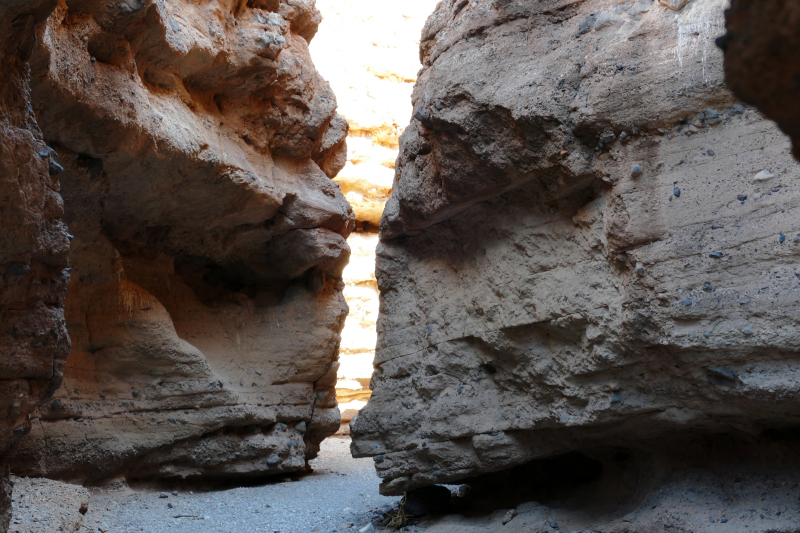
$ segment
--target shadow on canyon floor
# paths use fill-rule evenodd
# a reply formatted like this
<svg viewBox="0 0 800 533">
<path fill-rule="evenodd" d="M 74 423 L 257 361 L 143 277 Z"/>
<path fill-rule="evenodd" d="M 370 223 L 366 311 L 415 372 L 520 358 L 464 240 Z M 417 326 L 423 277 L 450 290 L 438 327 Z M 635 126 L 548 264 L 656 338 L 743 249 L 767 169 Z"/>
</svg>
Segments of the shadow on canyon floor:
<svg viewBox="0 0 800 533">
<path fill-rule="evenodd" d="M 733 433 L 693 441 L 677 440 L 653 442 L 650 449 L 606 448 L 536 460 L 509 470 L 482 475 L 453 488 L 453 498 L 435 513 L 409 520 L 408 531 L 420 530 L 441 533 L 478 531 L 531 532 L 554 531 L 587 531 L 609 533 L 731 531 L 796 532 L 800 521 L 800 485 L 797 481 L 800 470 L 800 442 L 796 428 L 780 432 L 770 431 L 755 437 Z M 408 497 L 417 506 L 412 492 Z"/>
</svg>

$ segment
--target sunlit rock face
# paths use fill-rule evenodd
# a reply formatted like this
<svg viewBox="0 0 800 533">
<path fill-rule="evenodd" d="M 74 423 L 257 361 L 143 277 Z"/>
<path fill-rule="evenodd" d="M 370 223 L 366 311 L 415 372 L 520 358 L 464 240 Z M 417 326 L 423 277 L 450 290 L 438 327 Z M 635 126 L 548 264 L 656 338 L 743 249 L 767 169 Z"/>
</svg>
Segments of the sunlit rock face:
<svg viewBox="0 0 800 533">
<path fill-rule="evenodd" d="M 400 135 L 412 116 L 411 93 L 420 65 L 418 48 L 423 24 L 436 5 L 437 0 L 415 0 L 407 2 L 375 2 L 363 0 L 318 0 L 317 5 L 324 19 L 310 49 L 314 61 L 337 95 L 339 110 L 349 124 L 347 162 L 336 178 L 356 215 L 357 231 L 347 240 L 352 250 L 351 262 L 344 274 L 345 288 L 344 292 L 350 311 L 343 331 L 337 392 L 345 425 L 370 396 L 369 382 L 373 369 L 378 307 L 378 293 L 375 275 L 375 249 L 378 243 L 377 231 L 386 201 L 390 198 Z"/>
<path fill-rule="evenodd" d="M 70 348 L 63 311 L 65 289 L 69 275 L 67 268 L 69 245 L 67 229 L 61 220 L 63 206 L 59 192 L 58 168 L 53 153 L 45 143 L 30 104 L 30 75 L 28 62 L 34 46 L 34 30 L 55 6 L 53 1 L 30 1 L 26 2 L 0 2 L 0 165 L 0 531 L 6 531 L 10 520 L 11 500 L 6 461 L 11 445 L 31 429 L 30 414 L 40 401 L 49 397 L 61 382 L 64 363 Z"/>
<path fill-rule="evenodd" d="M 796 273 L 800 241 L 798 170 L 788 142 L 775 125 L 735 99 L 723 83 L 722 53 L 714 42 L 724 31 L 724 0 L 696 0 L 675 6 L 651 1 L 444 1 L 426 23 L 420 48 L 424 65 L 413 93 L 414 118 L 402 136 L 392 195 L 382 218 L 376 270 L 381 299 L 372 397 L 351 424 L 355 456 L 375 456 L 383 493 L 394 494 L 436 483 L 455 482 L 566 452 L 616 449 L 631 455 L 697 450 L 703 437 L 721 434 L 759 448 L 763 436 L 799 423 L 796 313 L 800 290 Z M 698 453 L 697 464 L 707 464 L 714 456 Z"/>
<path fill-rule="evenodd" d="M 118 476 L 167 479 L 249 477 L 301 470 L 317 452 L 320 441 L 340 427 L 334 389 L 340 333 L 347 310 L 341 275 L 351 253 L 346 241 L 355 224 L 354 215 L 333 178 L 345 163 L 347 123 L 336 112 L 335 94 L 313 66 L 307 47 L 321 18 L 311 2 L 147 1 L 62 2 L 36 32 L 30 60 L 32 110 L 60 162 L 64 217 L 72 237 L 66 319 L 72 345 L 61 389 L 36 412 L 32 432 L 18 443 L 11 465 L 15 473 L 91 482 Z M 46 170 L 45 157 L 35 161 Z"/>
</svg>

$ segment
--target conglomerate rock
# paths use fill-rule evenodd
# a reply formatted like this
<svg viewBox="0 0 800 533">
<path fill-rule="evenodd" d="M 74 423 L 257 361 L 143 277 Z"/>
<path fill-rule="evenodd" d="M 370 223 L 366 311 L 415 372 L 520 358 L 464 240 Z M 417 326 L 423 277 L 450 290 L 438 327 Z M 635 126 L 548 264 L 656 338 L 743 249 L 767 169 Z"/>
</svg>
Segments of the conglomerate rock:
<svg viewBox="0 0 800 533">
<path fill-rule="evenodd" d="M 335 113 L 335 96 L 313 67 L 307 48 L 320 17 L 310 1 L 132 1 L 96 2 L 63 0 L 38 30 L 31 58 L 32 104 L 46 140 L 58 152 L 66 222 L 72 235 L 66 321 L 73 345 L 61 387 L 39 411 L 31 432 L 16 448 L 11 467 L 16 474 L 92 482 L 122 475 L 132 478 L 227 478 L 264 475 L 303 469 L 323 438 L 339 428 L 339 415 L 334 394 L 339 336 L 347 310 L 342 294 L 342 271 L 350 255 L 346 240 L 355 223 L 352 211 L 332 179 L 344 163 L 347 123 Z"/>
<path fill-rule="evenodd" d="M 785 138 L 772 123 L 738 102 L 723 84 L 722 54 L 714 42 L 724 31 L 724 0 L 693 0 L 682 7 L 644 0 L 479 0 L 475 2 L 444 0 L 427 22 L 420 45 L 424 66 L 414 91 L 414 119 L 403 135 L 392 195 L 382 219 L 377 271 L 381 305 L 372 399 L 351 424 L 354 456 L 374 456 L 385 495 L 438 483 L 455 482 L 575 450 L 604 462 L 612 457 L 644 456 L 690 449 L 713 455 L 713 447 L 696 444 L 705 436 L 725 435 L 758 446 L 765 435 L 798 425 L 797 309 L 800 296 L 799 170 Z"/>
<path fill-rule="evenodd" d="M 73 533 L 80 530 L 85 513 L 89 510 L 90 496 L 89 490 L 81 486 L 40 478 L 22 478 L 11 476 L 14 482 L 12 524 L 8 533 Z"/>
<path fill-rule="evenodd" d="M 66 270 L 69 245 L 66 228 L 60 220 L 63 208 L 59 194 L 58 169 L 37 125 L 30 103 L 28 60 L 32 52 L 34 27 L 44 19 L 55 4 L 47 0 L 25 2 L 0 0 L 0 175 L 0 531 L 6 531 L 10 516 L 10 499 L 6 460 L 12 442 L 30 430 L 29 415 L 39 402 L 50 395 L 59 386 L 70 344 L 65 325 L 63 306 L 65 288 L 69 276 Z"/>
</svg>

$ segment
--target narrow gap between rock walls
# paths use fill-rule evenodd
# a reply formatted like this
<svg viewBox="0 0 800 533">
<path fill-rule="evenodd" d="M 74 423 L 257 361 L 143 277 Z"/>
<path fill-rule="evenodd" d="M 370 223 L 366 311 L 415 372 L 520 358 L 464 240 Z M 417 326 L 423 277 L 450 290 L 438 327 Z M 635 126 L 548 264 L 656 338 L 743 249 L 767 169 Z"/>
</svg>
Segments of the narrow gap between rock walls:
<svg viewBox="0 0 800 533">
<path fill-rule="evenodd" d="M 411 93 L 419 68 L 419 41 L 424 23 L 439 0 L 415 0 L 398 3 L 378 3 L 359 0 L 317 0 L 317 8 L 322 12 L 323 20 L 310 48 L 315 64 L 336 94 L 338 111 L 349 123 L 347 162 L 335 179 L 354 211 L 357 227 L 347 240 L 351 250 L 350 262 L 344 271 L 345 295 L 349 310 L 342 335 L 336 391 L 343 422 L 337 435 L 349 435 L 349 421 L 365 405 L 371 394 L 370 383 L 377 340 L 376 325 L 379 308 L 379 296 L 375 272 L 375 253 L 378 243 L 378 231 L 384 207 L 391 195 L 400 136 L 412 116 Z"/>
</svg>

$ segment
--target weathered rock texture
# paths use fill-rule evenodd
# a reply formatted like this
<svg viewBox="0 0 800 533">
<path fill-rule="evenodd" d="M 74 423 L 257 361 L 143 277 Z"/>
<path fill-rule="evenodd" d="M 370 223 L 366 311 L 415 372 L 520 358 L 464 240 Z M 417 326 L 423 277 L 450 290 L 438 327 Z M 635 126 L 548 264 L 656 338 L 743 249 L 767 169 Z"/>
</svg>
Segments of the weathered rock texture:
<svg viewBox="0 0 800 533">
<path fill-rule="evenodd" d="M 10 507 L 9 483 L 6 477 L 6 457 L 12 442 L 30 430 L 29 413 L 59 386 L 70 343 L 65 327 L 63 301 L 68 275 L 66 271 L 69 244 L 66 228 L 60 221 L 63 208 L 58 192 L 59 185 L 49 150 L 43 140 L 30 104 L 28 60 L 33 50 L 34 27 L 45 19 L 54 5 L 48 1 L 0 1 L 0 181 L 0 532 L 8 527 Z"/>
<path fill-rule="evenodd" d="M 767 116 L 777 122 L 781 129 L 793 138 L 795 157 L 800 158 L 800 103 L 797 98 L 800 93 L 800 63 L 797 59 L 797 51 L 800 46 L 800 4 L 791 0 L 732 0 L 730 8 L 726 12 L 726 24 L 729 31 L 717 42 L 725 51 L 725 80 L 739 98 L 757 107 Z"/>
<path fill-rule="evenodd" d="M 454 482 L 565 452 L 615 446 L 632 453 L 673 453 L 679 443 L 706 435 L 723 435 L 756 441 L 765 432 L 798 424 L 799 333 L 794 318 L 800 296 L 797 268 L 800 240 L 798 169 L 784 136 L 771 122 L 738 103 L 723 84 L 722 54 L 713 41 L 723 33 L 724 0 L 694 0 L 678 11 L 650 1 L 445 1 L 440 4 L 423 31 L 421 49 L 424 66 L 414 92 L 415 119 L 402 137 L 393 194 L 382 219 L 377 271 L 381 302 L 372 399 L 352 423 L 355 456 L 375 456 L 383 493 L 394 494 L 435 483 Z"/>
<path fill-rule="evenodd" d="M 439 0 L 415 0 L 390 3 L 365 0 L 319 0 L 317 4 L 324 21 L 310 49 L 315 62 L 336 93 L 340 112 L 349 124 L 347 162 L 336 179 L 354 211 L 357 229 L 348 240 L 353 252 L 350 264 L 344 274 L 344 294 L 350 310 L 342 335 L 336 398 L 342 406 L 343 427 L 372 394 L 368 386 L 373 369 L 376 340 L 376 323 L 378 311 L 378 290 L 375 275 L 375 249 L 378 243 L 377 231 L 386 201 L 390 198 L 400 135 L 412 116 L 410 97 L 419 67 L 419 32 Z"/>
<path fill-rule="evenodd" d="M 61 390 L 40 410 L 31 434 L 18 444 L 11 467 L 18 474 L 93 482 L 121 475 L 131 478 L 227 478 L 263 475 L 303 469 L 323 438 L 339 428 L 334 389 L 339 336 L 347 310 L 342 294 L 342 271 L 350 255 L 346 239 L 354 225 L 353 213 L 332 178 L 344 164 L 347 123 L 335 113 L 335 96 L 313 67 L 307 48 L 321 18 L 311 2 L 293 0 L 269 2 L 211 1 L 191 2 L 142 0 L 105 3 L 74 1 L 62 2 L 38 32 L 31 60 L 33 105 L 46 140 L 58 151 L 67 224 L 73 236 L 66 319 L 73 345 Z"/>
<path fill-rule="evenodd" d="M 86 488 L 79 486 L 41 478 L 20 478 L 12 475 L 14 486 L 12 523 L 8 533 L 72 533 L 80 530 L 85 513 L 89 510 L 90 494 Z M 87 527 L 84 531 L 91 530 Z"/>
</svg>

